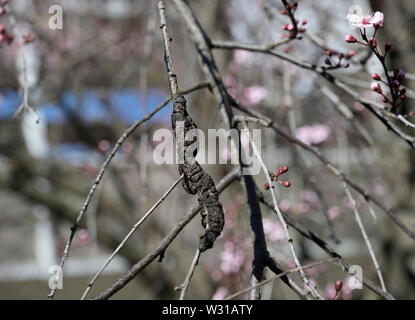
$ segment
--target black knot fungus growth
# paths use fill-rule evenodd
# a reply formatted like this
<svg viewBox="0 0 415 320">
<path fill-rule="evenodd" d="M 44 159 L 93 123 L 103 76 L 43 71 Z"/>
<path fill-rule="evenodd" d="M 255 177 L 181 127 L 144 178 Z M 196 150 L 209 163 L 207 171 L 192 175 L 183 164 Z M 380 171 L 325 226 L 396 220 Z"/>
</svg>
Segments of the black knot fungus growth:
<svg viewBox="0 0 415 320">
<path fill-rule="evenodd" d="M 219 200 L 219 195 L 216 189 L 213 179 L 207 174 L 193 157 L 189 159 L 186 154 L 186 151 L 189 146 L 197 142 L 197 138 L 195 137 L 189 141 L 182 141 L 183 145 L 177 147 L 185 150 L 179 150 L 184 156 L 184 163 L 179 165 L 179 173 L 184 175 L 182 183 L 184 190 L 190 194 L 198 194 L 198 200 L 201 207 L 202 224 L 205 229 L 205 233 L 200 237 L 199 248 L 201 252 L 213 247 L 215 239 L 220 235 L 224 225 L 224 217 L 223 208 Z M 183 123 L 184 137 L 190 130 L 198 128 L 187 111 L 185 98 L 182 96 L 178 96 L 173 103 L 173 111 L 171 119 L 174 132 L 176 139 L 180 135 L 177 131 L 178 120 Z"/>
</svg>

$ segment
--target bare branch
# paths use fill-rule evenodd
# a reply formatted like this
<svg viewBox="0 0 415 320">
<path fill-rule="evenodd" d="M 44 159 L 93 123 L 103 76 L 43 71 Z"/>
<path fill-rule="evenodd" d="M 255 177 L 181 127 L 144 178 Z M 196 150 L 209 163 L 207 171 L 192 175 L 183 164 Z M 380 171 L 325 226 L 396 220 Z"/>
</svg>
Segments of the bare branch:
<svg viewBox="0 0 415 320">
<path fill-rule="evenodd" d="M 186 293 L 192 277 L 194 271 L 196 266 L 198 263 L 200 256 L 201 253 L 199 249 L 197 249 L 193 260 L 189 270 L 183 283 L 180 287 L 179 286 L 181 292 L 180 295 L 180 300 L 184 300 Z"/>
<path fill-rule="evenodd" d="M 126 285 L 139 273 L 158 257 L 164 253 L 168 247 L 176 237 L 191 220 L 198 214 L 201 209 L 201 205 L 194 205 L 182 219 L 175 224 L 169 232 L 152 251 L 139 261 L 125 274 L 121 277 L 112 285 L 93 299 L 97 300 L 106 300 L 120 290 Z M 220 193 L 230 185 L 234 181 L 240 177 L 239 169 L 234 169 L 218 182 L 217 187 L 218 192 Z"/>
<path fill-rule="evenodd" d="M 81 301 L 85 299 L 88 293 L 98 278 L 113 259 L 132 235 L 137 229 L 154 211 L 167 197 L 176 186 L 183 178 L 182 174 L 170 187 L 158 200 L 142 218 L 135 224 L 133 226 L 129 233 L 125 237 L 119 245 L 91 280 L 88 285 L 81 298 Z"/>
<path fill-rule="evenodd" d="M 90 189 L 86 199 L 80 212 L 74 224 L 71 228 L 71 233 L 66 243 L 59 267 L 63 268 L 65 262 L 68 258 L 70 249 L 72 242 L 74 236 L 82 219 L 86 212 L 96 190 L 101 181 L 104 174 L 111 161 L 119 149 L 128 137 L 141 125 L 146 122 L 150 119 L 159 111 L 167 105 L 171 100 L 170 98 L 167 98 L 150 113 L 145 117 L 131 125 L 128 129 L 126 129 L 122 135 L 117 141 L 115 145 L 108 155 L 103 163 L 99 172 L 95 179 L 94 183 Z M 183 91 L 182 94 L 189 93 L 196 90 L 208 87 L 210 83 L 200 83 L 187 90 Z M 50 293 L 48 297 L 53 300 L 56 289 L 57 288 L 53 288 Z"/>
</svg>

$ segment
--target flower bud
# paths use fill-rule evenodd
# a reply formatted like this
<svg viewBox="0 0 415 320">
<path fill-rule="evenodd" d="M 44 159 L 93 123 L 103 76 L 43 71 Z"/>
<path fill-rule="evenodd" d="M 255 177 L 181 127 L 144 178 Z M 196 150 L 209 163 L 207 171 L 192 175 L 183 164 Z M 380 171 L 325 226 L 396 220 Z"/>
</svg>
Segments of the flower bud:
<svg viewBox="0 0 415 320">
<path fill-rule="evenodd" d="M 394 80 L 393 82 L 393 86 L 397 91 L 398 87 L 399 89 L 400 83 L 398 80 Z"/>
<path fill-rule="evenodd" d="M 348 33 L 345 37 L 345 41 L 349 43 L 353 43 L 357 42 L 357 40 L 353 35 L 349 34 Z"/>
<path fill-rule="evenodd" d="M 264 185 L 264 189 L 267 190 L 269 190 L 270 186 L 269 183 L 265 183 Z"/>
<path fill-rule="evenodd" d="M 342 288 L 342 284 L 343 286 L 342 280 L 337 280 L 335 283 L 335 288 L 338 293 Z"/>
<path fill-rule="evenodd" d="M 380 93 L 382 93 L 382 90 L 380 86 L 377 82 L 372 82 L 370 86 L 370 89 L 375 92 Z"/>
<path fill-rule="evenodd" d="M 377 80 L 377 81 L 381 80 L 380 76 L 376 73 L 372 73 L 371 75 L 372 79 Z"/>
<path fill-rule="evenodd" d="M 347 57 L 348 59 L 354 56 L 355 52 L 354 50 L 349 50 L 351 51 L 348 51 Z"/>
<path fill-rule="evenodd" d="M 288 188 L 289 187 L 291 186 L 291 182 L 289 181 L 283 181 L 282 184 L 283 186 Z"/>
<path fill-rule="evenodd" d="M 392 48 L 391 43 L 387 42 L 386 41 L 385 46 L 384 50 L 385 48 L 385 53 L 389 52 Z"/>
<path fill-rule="evenodd" d="M 405 77 L 405 72 L 401 69 L 399 69 L 396 77 L 399 82 L 402 82 Z"/>
</svg>

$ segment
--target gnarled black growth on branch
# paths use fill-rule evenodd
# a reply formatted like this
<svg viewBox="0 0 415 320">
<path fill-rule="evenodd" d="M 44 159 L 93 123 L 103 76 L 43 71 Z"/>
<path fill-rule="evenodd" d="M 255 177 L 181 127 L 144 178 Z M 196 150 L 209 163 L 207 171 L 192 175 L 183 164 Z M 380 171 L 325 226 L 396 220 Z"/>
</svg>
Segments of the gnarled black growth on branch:
<svg viewBox="0 0 415 320">
<path fill-rule="evenodd" d="M 216 238 L 220 235 L 224 225 L 224 215 L 222 206 L 219 200 L 219 195 L 217 191 L 213 180 L 202 168 L 194 158 L 197 155 L 194 153 L 191 158 L 186 155 L 186 151 L 189 146 L 196 142 L 197 138 L 195 137 L 189 141 L 183 140 L 184 150 L 180 150 L 184 156 L 184 163 L 179 165 L 179 170 L 180 174 L 185 174 L 182 182 L 184 190 L 191 194 L 198 194 L 198 201 L 202 208 L 201 212 L 202 220 L 202 224 L 205 229 L 205 233 L 200 236 L 199 249 L 202 252 L 212 247 Z M 198 128 L 188 113 L 186 107 L 186 99 L 182 96 L 178 96 L 174 101 L 173 105 L 172 122 L 172 126 L 177 140 L 180 133 L 177 132 L 177 124 L 182 122 L 184 126 L 184 137 L 190 130 Z M 177 144 L 180 145 L 180 140 Z"/>
</svg>

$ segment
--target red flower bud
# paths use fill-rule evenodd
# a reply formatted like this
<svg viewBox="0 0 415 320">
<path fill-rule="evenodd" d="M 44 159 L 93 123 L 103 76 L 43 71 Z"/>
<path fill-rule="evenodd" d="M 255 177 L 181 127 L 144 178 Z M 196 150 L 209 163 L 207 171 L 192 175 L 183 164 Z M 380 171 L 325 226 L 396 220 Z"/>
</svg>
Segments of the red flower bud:
<svg viewBox="0 0 415 320">
<path fill-rule="evenodd" d="M 265 183 L 264 185 L 264 189 L 267 190 L 270 188 L 269 183 Z"/>
<path fill-rule="evenodd" d="M 379 84 L 375 82 L 372 82 L 370 86 L 371 90 L 378 93 L 382 93 L 382 90 Z"/>
<path fill-rule="evenodd" d="M 380 76 L 376 73 L 372 73 L 371 75 L 372 79 L 377 80 L 381 80 Z"/>
<path fill-rule="evenodd" d="M 345 36 L 345 41 L 349 43 L 353 43 L 357 42 L 357 40 L 353 35 L 349 34 Z"/>
<path fill-rule="evenodd" d="M 288 188 L 289 187 L 291 186 L 291 182 L 289 181 L 283 181 L 282 184 L 283 186 Z"/>
<path fill-rule="evenodd" d="M 342 280 L 337 280 L 335 283 L 335 288 L 338 293 L 342 288 L 342 284 L 343 286 Z"/>
<path fill-rule="evenodd" d="M 293 31 L 294 29 L 294 25 L 293 24 L 289 24 L 287 28 L 288 31 Z"/>
<path fill-rule="evenodd" d="M 309 22 L 305 19 L 302 20 L 302 25 L 305 25 Z"/>
<path fill-rule="evenodd" d="M 354 56 L 355 52 L 354 50 L 350 50 L 347 55 L 347 57 L 348 59 Z"/>
<path fill-rule="evenodd" d="M 276 176 L 278 176 L 288 171 L 288 167 L 286 166 L 283 166 L 279 167 L 276 173 Z"/>
<path fill-rule="evenodd" d="M 389 52 L 392 48 L 391 43 L 387 42 L 385 44 L 385 53 Z"/>
<path fill-rule="evenodd" d="M 279 12 L 283 15 L 287 15 L 287 11 L 283 9 Z"/>
</svg>

